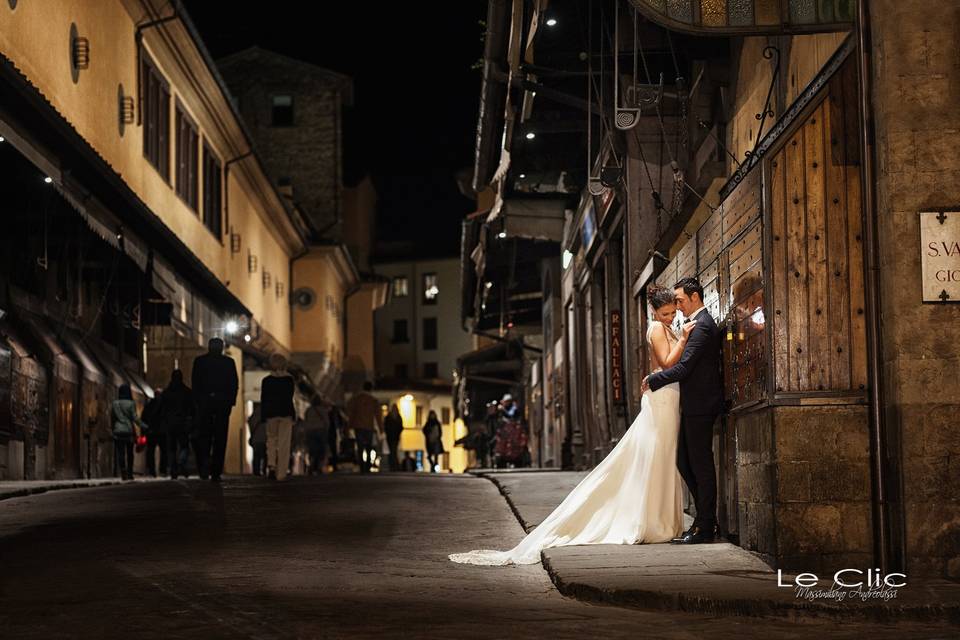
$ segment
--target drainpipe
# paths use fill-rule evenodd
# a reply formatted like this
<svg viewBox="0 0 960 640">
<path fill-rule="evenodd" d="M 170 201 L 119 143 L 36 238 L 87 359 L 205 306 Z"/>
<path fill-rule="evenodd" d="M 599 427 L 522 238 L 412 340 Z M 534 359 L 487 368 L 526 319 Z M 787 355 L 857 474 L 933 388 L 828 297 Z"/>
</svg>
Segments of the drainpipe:
<svg viewBox="0 0 960 640">
<path fill-rule="evenodd" d="M 873 539 L 875 563 L 883 573 L 891 572 L 891 547 L 888 494 L 887 455 L 888 436 L 884 414 L 880 322 L 879 258 L 876 203 L 875 170 L 876 163 L 875 130 L 871 100 L 871 83 L 872 71 L 868 5 L 867 0 L 859 0 L 858 5 L 857 22 L 861 142 L 864 253 L 866 261 L 864 288 L 868 361 L 869 425 Z M 900 554 L 895 562 L 902 563 L 904 555 Z"/>
</svg>

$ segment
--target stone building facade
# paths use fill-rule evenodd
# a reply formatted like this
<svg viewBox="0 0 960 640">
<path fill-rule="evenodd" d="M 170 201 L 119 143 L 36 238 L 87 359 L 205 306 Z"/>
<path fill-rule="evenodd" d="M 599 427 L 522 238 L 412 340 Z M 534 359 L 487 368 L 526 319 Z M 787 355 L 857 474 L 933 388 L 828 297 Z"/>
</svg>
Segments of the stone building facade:
<svg viewBox="0 0 960 640">
<path fill-rule="evenodd" d="M 289 200 L 302 210 L 311 222 L 318 237 L 340 241 L 342 234 L 342 130 L 343 108 L 351 106 L 353 98 L 352 81 L 347 76 L 258 47 L 252 47 L 217 60 L 217 65 L 236 101 L 237 106 L 256 141 L 258 153 L 263 159 L 270 176 Z"/>
<path fill-rule="evenodd" d="M 704 287 L 706 305 L 721 327 L 727 410 L 713 428 L 721 525 L 730 539 L 764 557 L 773 567 L 824 572 L 849 567 L 900 568 L 914 575 L 960 576 L 957 474 L 960 306 L 949 297 L 923 302 L 919 212 L 956 210 L 958 176 L 955 42 L 960 31 L 960 13 L 949 7 L 883 1 L 702 3 L 625 0 L 594 16 L 594 29 L 605 20 L 615 37 L 575 32 L 568 37 L 595 43 L 579 70 L 596 60 L 618 60 L 586 94 L 549 77 L 538 78 L 529 67 L 574 69 L 555 30 L 546 33 L 524 2 L 490 2 L 475 186 L 495 189 L 507 204 L 547 165 L 581 190 L 565 222 L 561 247 L 561 336 L 543 359 L 542 396 L 556 399 L 532 425 L 562 427 L 567 467 L 592 467 L 611 450 L 639 408 L 639 382 L 648 371 L 646 287 L 697 275 Z M 590 143 L 587 171 L 563 157 L 563 148 Z M 584 125 L 576 142 L 558 135 L 554 121 L 575 122 L 578 108 Z M 551 17 L 568 26 L 573 16 L 551 5 Z M 500 156 L 489 149 L 506 130 Z M 622 352 L 616 352 L 615 328 L 623 332 Z M 645 56 L 637 77 L 631 60 Z"/>
</svg>

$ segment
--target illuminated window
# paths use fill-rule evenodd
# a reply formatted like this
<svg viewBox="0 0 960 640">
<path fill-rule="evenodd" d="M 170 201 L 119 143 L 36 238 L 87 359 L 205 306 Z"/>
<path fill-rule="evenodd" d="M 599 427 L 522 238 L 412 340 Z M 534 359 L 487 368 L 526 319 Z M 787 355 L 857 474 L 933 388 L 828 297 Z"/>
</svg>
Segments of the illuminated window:
<svg viewBox="0 0 960 640">
<path fill-rule="evenodd" d="M 415 416 L 415 420 L 417 425 L 422 425 L 424 422 L 424 410 L 422 405 L 416 405 Z"/>
<path fill-rule="evenodd" d="M 423 304 L 436 304 L 437 297 L 439 292 L 437 274 L 435 273 L 427 273 L 423 275 Z"/>
<path fill-rule="evenodd" d="M 287 126 L 294 126 L 293 97 L 290 95 L 274 95 L 272 98 L 272 117 L 271 124 L 276 127 Z"/>
<path fill-rule="evenodd" d="M 393 297 L 398 298 L 402 298 L 408 296 L 408 281 L 406 277 L 393 277 Z"/>
</svg>

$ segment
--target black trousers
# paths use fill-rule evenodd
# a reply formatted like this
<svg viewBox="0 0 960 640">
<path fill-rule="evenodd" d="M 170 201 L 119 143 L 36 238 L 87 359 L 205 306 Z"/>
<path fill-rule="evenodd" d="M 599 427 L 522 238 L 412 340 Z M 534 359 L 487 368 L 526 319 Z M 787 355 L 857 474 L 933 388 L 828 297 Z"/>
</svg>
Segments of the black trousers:
<svg viewBox="0 0 960 640">
<path fill-rule="evenodd" d="M 713 426 L 717 415 L 681 415 L 681 426 L 678 439 L 677 466 L 681 476 L 692 494 L 696 507 L 696 515 L 692 524 L 710 532 L 717 523 L 717 483 L 712 446 L 713 440 Z"/>
<path fill-rule="evenodd" d="M 198 431 L 206 437 L 200 439 L 208 439 L 210 448 L 207 452 L 209 460 L 209 476 L 219 479 L 223 470 L 229 427 L 229 418 L 232 408 L 231 406 L 222 406 L 218 403 L 206 402 L 198 410 Z M 199 452 L 197 458 L 198 467 L 202 469 Z M 205 475 L 201 470 L 201 478 Z"/>
<path fill-rule="evenodd" d="M 199 477 L 205 480 L 209 478 L 210 474 L 210 456 L 212 439 L 212 435 L 208 432 L 194 432 L 190 437 L 191 443 L 193 447 Z"/>
<path fill-rule="evenodd" d="M 356 429 L 357 451 L 358 463 L 361 469 L 361 473 L 369 473 L 372 467 L 373 443 L 374 432 L 372 430 L 360 429 Z"/>
<path fill-rule="evenodd" d="M 389 467 L 391 471 L 400 471 L 400 464 L 398 456 L 398 452 L 400 439 L 400 433 L 397 434 L 387 435 L 387 440 L 390 451 L 389 458 Z"/>
<path fill-rule="evenodd" d="M 133 469 L 134 441 L 132 436 L 129 438 L 114 438 L 115 462 L 117 471 L 122 479 L 132 479 L 133 475 Z"/>
<path fill-rule="evenodd" d="M 259 476 L 267 474 L 267 467 L 266 463 L 267 457 L 267 448 L 266 444 L 255 444 L 251 446 L 253 450 L 252 461 L 252 468 L 253 474 Z"/>
<path fill-rule="evenodd" d="M 172 431 L 167 434 L 167 446 L 170 477 L 175 478 L 181 475 L 186 475 L 186 470 L 189 454 L 189 439 L 186 431 Z"/>
<path fill-rule="evenodd" d="M 160 460 L 159 469 L 161 476 L 167 473 L 168 462 L 167 437 L 167 433 L 153 433 L 147 432 L 146 456 L 145 457 L 147 473 L 152 476 L 157 476 L 156 455 L 156 450 L 159 446 L 160 452 Z"/>
</svg>

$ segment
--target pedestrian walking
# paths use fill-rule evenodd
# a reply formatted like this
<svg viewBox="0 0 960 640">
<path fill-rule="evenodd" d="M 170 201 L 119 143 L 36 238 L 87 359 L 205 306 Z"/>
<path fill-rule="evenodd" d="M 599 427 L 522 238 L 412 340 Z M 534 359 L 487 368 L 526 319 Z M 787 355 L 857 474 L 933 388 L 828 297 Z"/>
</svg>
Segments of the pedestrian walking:
<svg viewBox="0 0 960 640">
<path fill-rule="evenodd" d="M 208 352 L 194 360 L 191 379 L 198 408 L 197 420 L 193 435 L 194 446 L 200 478 L 219 482 L 223 469 L 229 425 L 229 416 L 236 401 L 239 385 L 235 364 L 232 358 L 223 354 L 224 342 L 221 338 L 211 338 L 208 343 Z"/>
<path fill-rule="evenodd" d="M 175 480 L 180 476 L 188 477 L 187 469 L 189 456 L 189 439 L 197 413 L 193 392 L 183 381 L 183 372 L 176 368 L 171 374 L 170 382 L 163 392 L 157 412 L 160 420 L 165 425 L 170 477 Z"/>
<path fill-rule="evenodd" d="M 329 411 L 327 405 L 319 395 L 315 395 L 312 400 L 311 405 L 305 412 L 303 423 L 309 459 L 308 474 L 313 475 L 322 474 L 327 450 L 330 426 Z"/>
<path fill-rule="evenodd" d="M 431 473 L 435 472 L 436 468 L 439 464 L 439 457 L 444 451 L 442 440 L 442 426 L 435 411 L 431 410 L 428 415 L 428 419 L 422 429 L 425 436 L 427 453 Z"/>
<path fill-rule="evenodd" d="M 363 391 L 355 394 L 351 398 L 347 406 L 347 412 L 349 420 L 349 428 L 354 431 L 358 450 L 358 460 L 362 473 L 370 473 L 374 452 L 374 442 L 375 436 L 382 436 L 383 422 L 379 403 L 370 392 L 373 388 L 372 382 L 366 381 L 363 387 Z"/>
<path fill-rule="evenodd" d="M 260 405 L 263 419 L 266 424 L 268 478 L 284 482 L 288 476 L 292 438 L 292 431 L 296 416 L 293 400 L 294 390 L 294 381 L 287 371 L 287 360 L 282 354 L 274 353 L 269 358 L 271 373 L 262 380 Z"/>
<path fill-rule="evenodd" d="M 167 436 L 165 424 L 159 416 L 159 408 L 161 401 L 162 389 L 158 388 L 154 390 L 154 397 L 147 402 L 141 414 L 141 420 L 148 425 L 146 432 L 146 441 L 145 460 L 147 474 L 153 477 L 157 477 L 156 451 L 159 447 L 160 453 L 159 475 L 166 475 L 168 466 Z"/>
<path fill-rule="evenodd" d="M 389 455 L 389 467 L 391 471 L 398 471 L 400 467 L 398 453 L 399 455 L 399 444 L 403 428 L 403 424 L 402 417 L 396 404 L 392 404 L 387 416 L 384 419 L 384 429 L 390 452 Z"/>
<path fill-rule="evenodd" d="M 343 429 L 346 423 L 343 416 L 343 410 L 338 405 L 332 405 L 329 410 L 328 452 L 328 462 L 335 473 L 338 469 L 337 465 L 340 455 L 340 447 L 343 436 Z"/>
<path fill-rule="evenodd" d="M 112 433 L 114 441 L 116 466 L 121 478 L 125 480 L 133 480 L 133 450 L 136 439 L 140 437 L 141 433 L 147 426 L 137 414 L 136 406 L 132 398 L 131 387 L 127 384 L 121 384 L 118 388 L 118 398 L 112 402 Z"/>
<path fill-rule="evenodd" d="M 261 406 L 259 403 L 255 403 L 253 411 L 247 421 L 250 434 L 249 443 L 253 450 L 252 461 L 252 468 L 253 474 L 257 476 L 266 475 L 267 446 L 266 429 L 265 421 L 263 420 Z"/>
</svg>

